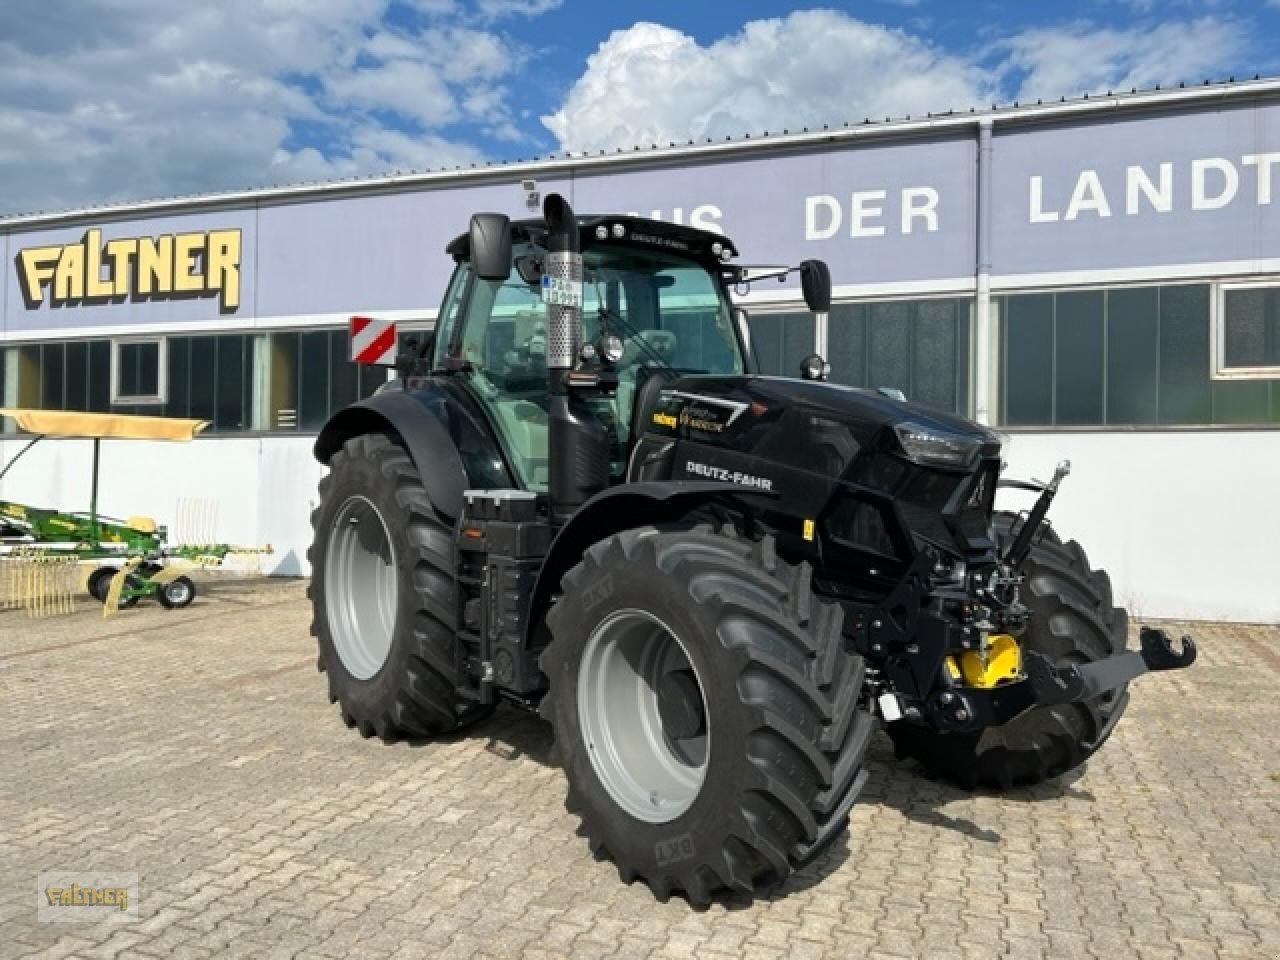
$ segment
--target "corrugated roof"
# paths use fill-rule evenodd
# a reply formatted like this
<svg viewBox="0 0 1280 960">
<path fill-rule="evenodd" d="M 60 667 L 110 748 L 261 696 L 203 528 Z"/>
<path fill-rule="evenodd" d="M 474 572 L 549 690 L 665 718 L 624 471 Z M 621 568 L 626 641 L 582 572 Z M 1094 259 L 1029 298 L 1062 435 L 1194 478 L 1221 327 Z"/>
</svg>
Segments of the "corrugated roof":
<svg viewBox="0 0 1280 960">
<path fill-rule="evenodd" d="M 727 153 L 756 152 L 841 142 L 867 137 L 884 138 L 984 123 L 1030 122 L 1098 112 L 1136 110 L 1280 94 L 1280 77 L 1255 77 L 1249 80 L 1204 81 L 1200 84 L 1121 91 L 1031 103 L 1010 103 L 933 113 L 924 117 L 870 118 L 812 129 L 763 131 L 715 140 L 657 143 L 605 151 L 552 153 L 547 156 L 434 169 L 222 191 L 45 212 L 22 213 L 0 217 L 0 230 L 78 220 L 176 212 L 205 207 L 238 206 L 267 202 L 401 190 L 454 183 L 531 178 L 573 169 L 686 159 L 693 161 Z"/>
</svg>

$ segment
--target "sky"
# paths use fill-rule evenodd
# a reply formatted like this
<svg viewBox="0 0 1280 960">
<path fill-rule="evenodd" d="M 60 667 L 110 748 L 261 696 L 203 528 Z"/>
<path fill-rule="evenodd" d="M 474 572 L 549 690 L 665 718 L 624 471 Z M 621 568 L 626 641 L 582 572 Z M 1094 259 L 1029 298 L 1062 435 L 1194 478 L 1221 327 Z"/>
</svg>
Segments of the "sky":
<svg viewBox="0 0 1280 960">
<path fill-rule="evenodd" d="M 222 0 L 178 5 L 169 0 L 3 0 L 0 4 L 0 216 L 223 190 L 441 168 L 800 128 L 1163 84 L 1280 74 L 1280 0 L 1008 0 L 866 0 L 810 6 L 773 0 L 645 0 Z"/>
</svg>

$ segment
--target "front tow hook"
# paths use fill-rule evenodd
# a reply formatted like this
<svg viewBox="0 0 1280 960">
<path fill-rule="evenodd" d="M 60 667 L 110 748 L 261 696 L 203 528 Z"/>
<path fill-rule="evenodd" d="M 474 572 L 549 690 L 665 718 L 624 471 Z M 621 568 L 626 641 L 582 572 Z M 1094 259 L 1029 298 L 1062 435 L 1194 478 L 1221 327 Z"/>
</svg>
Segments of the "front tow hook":
<svg viewBox="0 0 1280 960">
<path fill-rule="evenodd" d="M 1024 670 L 1036 701 L 1041 704 L 1053 705 L 1091 699 L 1119 687 L 1148 672 L 1187 668 L 1194 662 L 1197 655 L 1196 645 L 1189 635 L 1181 637 L 1181 649 L 1175 649 L 1173 642 L 1164 630 L 1144 626 L 1140 633 L 1141 650 L 1128 652 L 1090 663 L 1056 667 L 1048 657 L 1034 651 L 1024 651 Z"/>
</svg>

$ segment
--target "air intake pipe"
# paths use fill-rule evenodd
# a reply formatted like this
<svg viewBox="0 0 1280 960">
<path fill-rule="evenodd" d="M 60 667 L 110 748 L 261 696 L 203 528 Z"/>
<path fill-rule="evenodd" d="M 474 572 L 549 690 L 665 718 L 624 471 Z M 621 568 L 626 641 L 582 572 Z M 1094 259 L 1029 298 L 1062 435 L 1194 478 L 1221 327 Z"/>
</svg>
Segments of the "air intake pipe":
<svg viewBox="0 0 1280 960">
<path fill-rule="evenodd" d="M 580 389 L 571 385 L 569 375 L 579 361 L 583 342 L 583 262 L 578 225 L 570 204 L 558 193 L 547 196 L 543 209 L 547 232 L 547 251 L 541 284 L 547 315 L 547 363 L 549 380 L 548 453 L 550 509 L 554 521 L 565 522 L 586 500 L 609 485 L 609 436 L 607 430 L 587 405 Z"/>
</svg>

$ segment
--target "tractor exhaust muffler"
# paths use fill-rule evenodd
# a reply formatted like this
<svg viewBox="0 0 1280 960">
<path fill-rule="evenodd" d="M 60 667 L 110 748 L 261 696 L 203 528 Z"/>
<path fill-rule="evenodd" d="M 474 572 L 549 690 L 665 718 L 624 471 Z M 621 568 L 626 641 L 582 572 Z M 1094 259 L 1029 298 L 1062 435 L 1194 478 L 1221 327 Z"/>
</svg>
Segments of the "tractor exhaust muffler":
<svg viewBox="0 0 1280 960">
<path fill-rule="evenodd" d="M 579 362 L 584 340 L 583 317 L 583 264 L 578 223 L 569 202 L 557 193 L 548 195 L 542 208 L 547 229 L 547 253 L 541 281 L 543 300 L 547 311 L 546 350 L 549 384 L 548 490 L 553 521 L 564 522 L 585 502 L 609 484 L 609 436 L 607 430 L 587 406 L 579 388 L 572 386 L 569 375 Z"/>
</svg>

